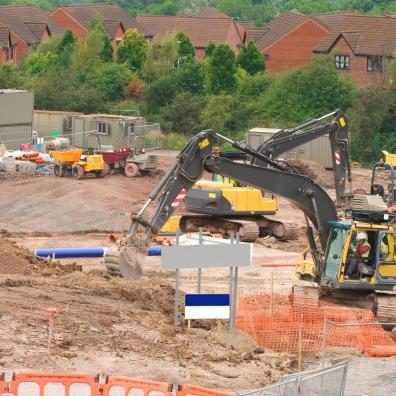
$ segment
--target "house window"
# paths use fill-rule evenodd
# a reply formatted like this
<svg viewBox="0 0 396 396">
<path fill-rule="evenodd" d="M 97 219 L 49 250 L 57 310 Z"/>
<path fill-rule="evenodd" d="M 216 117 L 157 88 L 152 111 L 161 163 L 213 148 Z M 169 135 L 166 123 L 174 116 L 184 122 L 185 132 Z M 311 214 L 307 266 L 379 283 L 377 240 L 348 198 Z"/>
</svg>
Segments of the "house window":
<svg viewBox="0 0 396 396">
<path fill-rule="evenodd" d="M 110 125 L 104 122 L 97 122 L 97 128 L 98 134 L 109 135 L 110 133 Z"/>
<path fill-rule="evenodd" d="M 382 72 L 382 57 L 380 56 L 368 56 L 367 59 L 367 71 L 374 72 Z"/>
<path fill-rule="evenodd" d="M 128 134 L 134 134 L 135 132 L 135 123 L 133 122 L 128 122 L 127 124 L 127 128 Z"/>
<path fill-rule="evenodd" d="M 343 70 L 349 70 L 350 68 L 350 57 L 347 55 L 336 55 L 335 58 L 335 65 L 336 69 Z"/>
</svg>

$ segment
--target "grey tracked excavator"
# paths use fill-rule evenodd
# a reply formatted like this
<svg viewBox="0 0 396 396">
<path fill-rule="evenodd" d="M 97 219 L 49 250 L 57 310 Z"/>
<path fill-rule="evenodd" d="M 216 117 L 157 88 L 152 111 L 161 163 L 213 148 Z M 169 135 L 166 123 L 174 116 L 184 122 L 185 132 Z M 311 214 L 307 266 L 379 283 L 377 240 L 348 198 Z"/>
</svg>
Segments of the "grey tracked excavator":
<svg viewBox="0 0 396 396">
<path fill-rule="evenodd" d="M 342 303 L 368 307 L 383 320 L 396 320 L 394 291 L 396 286 L 396 256 L 395 247 L 396 235 L 390 224 L 391 217 L 381 197 L 355 196 L 352 200 L 352 205 L 345 213 L 345 219 L 339 219 L 334 202 L 324 189 L 317 183 L 308 177 L 297 172 L 285 164 L 264 155 L 242 143 L 236 142 L 212 130 L 204 130 L 192 138 L 178 156 L 176 161 L 149 196 L 147 201 L 136 215 L 132 217 L 132 223 L 128 234 L 120 243 L 114 253 L 106 258 L 106 267 L 111 274 L 127 277 L 142 275 L 143 263 L 147 248 L 152 240 L 173 213 L 172 204 L 182 190 L 189 191 L 201 176 L 204 170 L 239 180 L 244 183 L 270 192 L 290 201 L 305 214 L 307 222 L 307 236 L 315 266 L 315 280 L 320 296 L 335 300 Z M 358 277 L 351 279 L 345 277 L 347 261 L 350 254 L 357 231 L 365 231 L 372 247 L 369 259 Z M 235 148 L 249 155 L 254 160 L 249 164 L 236 162 L 213 153 L 212 149 L 216 139 L 222 139 L 230 143 Z M 148 207 L 156 200 L 156 209 L 149 219 L 145 218 Z M 315 241 L 314 228 L 317 234 L 319 243 Z"/>
<path fill-rule="evenodd" d="M 183 233 L 197 232 L 201 229 L 214 233 L 219 233 L 226 237 L 238 232 L 241 240 L 254 242 L 257 238 L 271 235 L 281 240 L 287 240 L 294 239 L 296 235 L 296 228 L 292 222 L 280 222 L 275 216 L 278 204 L 275 197 L 266 197 L 266 191 L 243 187 L 234 187 L 228 184 L 200 180 L 188 193 L 184 199 L 185 209 L 190 213 L 184 213 L 180 219 L 180 228 Z M 284 153 L 321 136 L 327 135 L 330 141 L 332 156 L 337 205 L 342 206 L 347 195 L 346 190 L 346 181 L 352 182 L 349 157 L 348 138 L 348 123 L 346 117 L 339 109 L 319 118 L 312 119 L 292 128 L 283 129 L 278 132 L 270 139 L 261 144 L 255 151 L 272 159 L 280 158 Z M 269 165 L 264 162 L 248 156 L 244 153 L 238 157 L 238 153 L 220 153 L 221 157 L 252 162 L 265 167 Z M 299 172 L 297 168 L 293 166 L 293 172 Z M 284 162 L 286 169 L 288 162 Z"/>
</svg>

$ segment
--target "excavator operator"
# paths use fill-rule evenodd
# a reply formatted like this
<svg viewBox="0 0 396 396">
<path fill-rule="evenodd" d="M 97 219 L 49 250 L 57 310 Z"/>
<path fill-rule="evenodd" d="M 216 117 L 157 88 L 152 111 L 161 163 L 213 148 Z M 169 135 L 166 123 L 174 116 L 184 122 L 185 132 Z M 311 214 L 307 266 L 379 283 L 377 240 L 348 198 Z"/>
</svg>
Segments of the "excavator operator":
<svg viewBox="0 0 396 396">
<path fill-rule="evenodd" d="M 358 232 L 356 239 L 357 241 L 357 245 L 353 256 L 348 258 L 346 268 L 346 274 L 345 279 L 349 279 L 358 275 L 358 272 L 367 262 L 371 248 L 371 247 L 367 240 L 367 234 L 364 232 Z"/>
</svg>

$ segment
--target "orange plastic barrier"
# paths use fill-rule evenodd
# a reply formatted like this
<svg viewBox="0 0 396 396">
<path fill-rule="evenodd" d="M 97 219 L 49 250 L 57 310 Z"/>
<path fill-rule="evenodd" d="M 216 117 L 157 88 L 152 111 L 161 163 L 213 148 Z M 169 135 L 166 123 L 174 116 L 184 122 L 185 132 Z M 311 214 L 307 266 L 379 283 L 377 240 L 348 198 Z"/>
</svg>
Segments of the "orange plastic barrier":
<svg viewBox="0 0 396 396">
<path fill-rule="evenodd" d="M 88 375 L 47 374 L 38 374 L 32 373 L 30 374 L 14 374 L 10 379 L 4 376 L 0 382 L 1 396 L 4 393 L 11 396 L 95 396 L 99 394 L 101 386 L 96 377 Z"/>
<path fill-rule="evenodd" d="M 239 312 L 236 323 L 238 328 L 251 334 L 260 345 L 276 351 L 284 351 L 297 352 L 301 341 L 302 351 L 320 351 L 323 344 L 324 322 L 326 318 L 326 347 L 337 347 L 356 348 L 370 356 L 396 356 L 396 344 L 380 325 L 371 311 L 365 309 L 345 307 L 339 305 L 301 296 L 298 300 L 286 295 L 277 295 L 261 294 L 246 296 L 240 299 Z M 302 335 L 299 339 L 300 329 Z"/>
<path fill-rule="evenodd" d="M 174 394 L 170 391 L 171 386 L 169 384 L 165 383 L 150 381 L 134 379 L 130 379 L 122 377 L 110 377 L 108 381 L 103 388 L 103 396 L 117 396 L 121 395 L 130 396 L 170 396 Z"/>
<path fill-rule="evenodd" d="M 218 391 L 211 390 L 196 386 L 188 385 L 184 385 L 180 387 L 179 391 L 177 391 L 176 395 L 179 396 L 231 396 L 231 393 L 227 393 Z"/>
<path fill-rule="evenodd" d="M 27 374 L 20 374 L 0 375 L 0 396 L 229 396 L 232 394 L 206 389 L 201 387 L 189 385 L 173 386 L 167 383 L 119 377 L 97 376 L 73 374 L 45 374 L 29 373 Z"/>
</svg>

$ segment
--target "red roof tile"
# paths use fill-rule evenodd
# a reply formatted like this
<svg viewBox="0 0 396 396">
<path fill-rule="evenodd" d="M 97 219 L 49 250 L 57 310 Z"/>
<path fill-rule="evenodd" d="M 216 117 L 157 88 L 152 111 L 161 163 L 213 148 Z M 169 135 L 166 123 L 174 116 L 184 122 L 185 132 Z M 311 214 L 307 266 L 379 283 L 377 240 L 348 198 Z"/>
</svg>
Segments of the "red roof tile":
<svg viewBox="0 0 396 396">
<path fill-rule="evenodd" d="M 44 31 L 44 24 L 48 27 L 50 34 L 54 34 L 56 33 L 60 34 L 63 32 L 63 28 L 49 18 L 49 13 L 40 9 L 40 8 L 34 5 L 22 5 L 20 6 L 0 6 L 0 21 L 14 32 L 29 44 L 35 44 L 39 42 L 42 36 L 38 38 L 40 36 L 39 31 Z"/>
<path fill-rule="evenodd" d="M 255 43 L 261 39 L 265 34 L 269 32 L 269 29 L 264 27 L 265 28 L 260 28 L 256 27 L 252 28 L 248 27 L 246 29 L 246 40 L 247 42 L 252 41 Z"/>
<path fill-rule="evenodd" d="M 320 41 L 317 46 L 313 51 L 320 53 L 325 53 L 329 52 L 340 37 L 341 36 L 345 39 L 355 54 L 360 55 L 386 55 L 391 56 L 396 50 L 396 18 L 387 17 L 361 16 L 345 16 L 342 20 L 330 33 L 330 34 Z"/>
<path fill-rule="evenodd" d="M 352 11 L 350 12 L 341 12 L 323 13 L 312 15 L 314 16 L 312 17 L 317 19 L 322 23 L 330 30 L 334 29 L 344 18 L 345 16 L 358 15 L 360 14 L 356 11 Z"/>
<path fill-rule="evenodd" d="M 10 43 L 10 31 L 8 27 L 0 27 L 0 47 L 8 47 Z"/>
<path fill-rule="evenodd" d="M 301 14 L 287 11 L 281 14 L 276 18 L 265 25 L 264 27 L 268 29 L 268 32 L 262 36 L 262 38 L 257 41 L 256 44 L 260 50 L 263 50 L 273 43 L 275 42 L 309 18 Z"/>
<path fill-rule="evenodd" d="M 235 21 L 231 18 L 208 18 L 193 16 L 139 16 L 138 21 L 149 30 L 153 32 L 156 37 L 162 38 L 169 34 L 177 32 L 184 32 L 189 36 L 195 48 L 205 48 L 209 42 L 220 43 L 227 43 L 235 49 L 244 43 Z M 238 39 L 234 39 L 237 35 Z"/>
<path fill-rule="evenodd" d="M 98 3 L 94 4 L 81 4 L 59 7 L 62 9 L 74 18 L 79 23 L 86 28 L 88 28 L 91 20 L 99 13 L 105 26 L 105 21 L 111 21 L 121 23 L 125 31 L 131 29 L 136 29 L 147 37 L 152 37 L 152 33 L 139 24 L 136 19 L 132 17 L 118 5 L 114 3 Z M 114 24 L 111 30 L 115 33 Z M 105 27 L 107 31 L 106 25 Z"/>
</svg>

